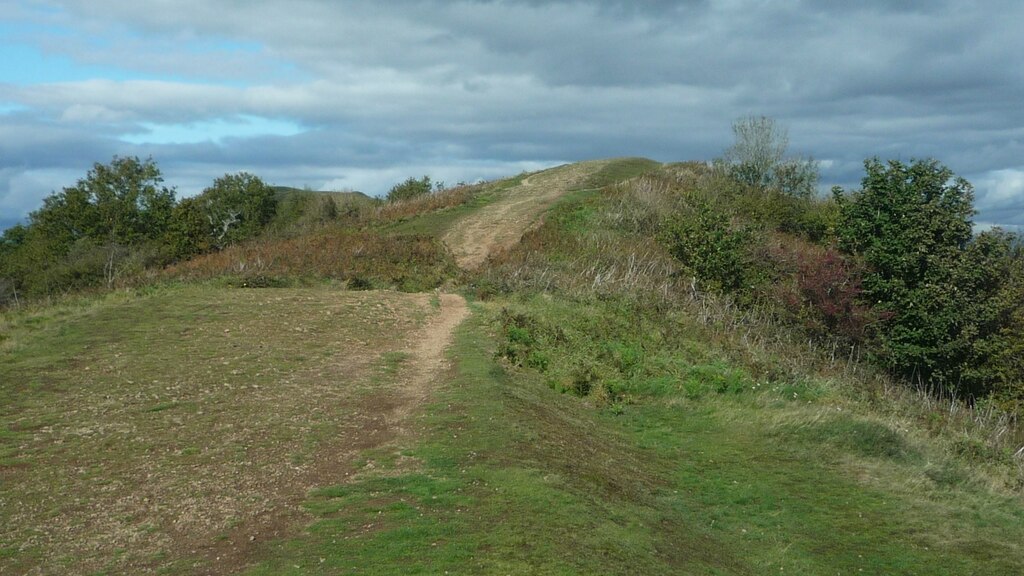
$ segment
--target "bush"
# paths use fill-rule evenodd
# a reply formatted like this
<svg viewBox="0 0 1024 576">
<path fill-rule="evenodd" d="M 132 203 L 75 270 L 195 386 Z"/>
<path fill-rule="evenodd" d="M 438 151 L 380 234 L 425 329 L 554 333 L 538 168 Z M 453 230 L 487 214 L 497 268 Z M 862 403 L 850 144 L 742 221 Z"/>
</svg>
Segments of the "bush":
<svg viewBox="0 0 1024 576">
<path fill-rule="evenodd" d="M 429 176 L 424 176 L 418 180 L 411 177 L 402 183 L 394 185 L 386 196 L 387 202 L 395 202 L 408 200 L 429 194 L 433 191 L 433 185 Z"/>
<path fill-rule="evenodd" d="M 869 268 L 863 279 L 864 301 L 873 304 L 882 318 L 874 335 L 873 354 L 885 367 L 898 374 L 972 397 L 990 393 L 996 378 L 986 367 L 993 352 L 990 344 L 1006 324 L 1010 303 L 1000 298 L 1009 276 L 1011 238 L 994 232 L 972 237 L 973 189 L 968 182 L 934 160 L 883 163 L 874 158 L 865 162 L 866 173 L 860 191 L 847 195 L 838 190 L 834 194 L 841 213 L 837 228 L 841 248 L 864 259 Z"/>
<path fill-rule="evenodd" d="M 203 199 L 199 197 L 184 198 L 176 205 L 173 211 L 170 225 L 165 242 L 175 259 L 185 259 L 195 255 L 208 252 L 214 248 L 214 230 L 212 222 L 207 216 Z"/>
<path fill-rule="evenodd" d="M 665 224 L 662 236 L 671 254 L 701 280 L 712 287 L 727 292 L 735 292 L 745 287 L 748 272 L 748 261 L 746 249 L 751 239 L 751 234 L 746 230 L 733 227 L 726 215 L 704 203 L 697 202 L 688 209 L 676 214 Z"/>
<path fill-rule="evenodd" d="M 845 256 L 833 248 L 814 245 L 798 239 L 780 235 L 767 245 L 761 257 L 768 262 L 777 275 L 777 281 L 770 290 L 773 299 L 781 304 L 789 316 L 809 334 L 819 340 L 837 339 L 851 343 L 861 343 L 865 340 L 869 326 L 878 319 L 872 308 L 861 302 L 863 267 L 855 258 Z"/>
</svg>

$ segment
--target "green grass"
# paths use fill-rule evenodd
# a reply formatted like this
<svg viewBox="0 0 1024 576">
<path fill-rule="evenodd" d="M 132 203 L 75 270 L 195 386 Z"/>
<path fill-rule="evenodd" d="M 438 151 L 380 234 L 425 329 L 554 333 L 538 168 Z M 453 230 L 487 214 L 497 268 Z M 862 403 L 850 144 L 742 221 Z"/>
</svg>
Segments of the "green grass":
<svg viewBox="0 0 1024 576">
<path fill-rule="evenodd" d="M 449 383 L 422 420 L 422 438 L 373 457 L 374 468 L 353 482 L 315 491 L 306 506 L 321 517 L 303 537 L 275 545 L 273 558 L 251 572 L 255 574 L 355 573 L 368 574 L 412 573 L 493 574 L 670 573 L 683 563 L 705 573 L 732 573 L 744 564 L 732 554 L 720 554 L 715 543 L 699 530 L 693 534 L 683 515 L 667 516 L 658 509 L 655 495 L 659 479 L 648 472 L 640 454 L 616 430 L 600 423 L 601 417 L 568 397 L 551 392 L 541 381 L 511 377 L 493 361 L 494 350 L 484 315 L 470 321 L 460 332 L 454 355 L 456 366 Z"/>
<path fill-rule="evenodd" d="M 479 192 L 474 193 L 469 201 L 453 207 L 424 213 L 381 226 L 382 232 L 398 234 L 415 234 L 441 237 L 450 227 L 454 225 L 462 218 L 476 211 L 483 209 L 500 197 L 502 193 L 516 186 L 521 182 L 525 175 L 521 175 L 484 184 Z"/>
<path fill-rule="evenodd" d="M 1019 550 L 1024 533 L 1024 508 L 1016 498 L 989 492 L 953 461 L 936 466 L 938 455 L 915 439 L 866 416 L 834 409 L 831 397 L 793 397 L 790 387 L 754 384 L 744 370 L 719 362 L 695 364 L 683 373 L 709 384 L 702 394 L 690 398 L 684 385 L 634 383 L 633 400 L 618 410 L 594 409 L 588 401 L 553 390 L 539 370 L 503 368 L 495 359 L 502 335 L 499 306 L 488 305 L 461 329 L 454 354 L 455 366 L 447 385 L 421 420 L 417 437 L 366 457 L 372 464 L 348 483 L 325 487 L 312 493 L 305 507 L 320 518 L 301 537 L 275 543 L 271 557 L 250 574 L 433 574 L 630 574 L 634 573 L 741 574 L 1012 574 L 1024 569 Z M 559 304 L 578 318 L 591 318 L 595 310 L 564 302 Z M 567 351 L 553 350 L 554 362 L 568 361 Z M 680 366 L 690 365 L 692 350 L 676 358 Z M 595 344 L 621 350 L 622 342 Z"/>
<path fill-rule="evenodd" d="M 266 509 L 286 510 L 289 499 L 302 499 L 301 487 L 345 460 L 352 447 L 376 444 L 377 411 L 394 403 L 394 375 L 406 356 L 394 350 L 431 310 L 427 299 L 395 293 L 346 292 L 324 288 L 243 290 L 197 284 L 151 288 L 141 293 L 118 293 L 33 312 L 6 314 L 2 323 L 12 345 L 0 354 L 0 469 L 3 493 L 0 522 L 0 571 L 89 572 L 133 573 L 148 567 L 179 566 L 171 572 L 190 573 L 210 560 L 194 552 L 224 538 L 239 539 L 235 526 L 246 527 Z M 63 567 L 62 557 L 75 560 Z"/>
<path fill-rule="evenodd" d="M 646 173 L 654 171 L 661 167 L 661 163 L 644 158 L 621 158 L 612 160 L 577 187 L 581 189 L 596 189 L 615 184 Z"/>
<path fill-rule="evenodd" d="M 252 515 L 300 506 L 277 537 L 257 540 L 235 568 L 256 560 L 248 574 L 839 574 L 1004 575 L 1024 573 L 1024 500 L 988 473 L 1009 460 L 966 430 L 951 444 L 871 391 L 845 388 L 852 382 L 809 362 L 787 343 L 759 346 L 759 327 L 729 321 L 673 295 L 676 268 L 662 265 L 656 242 L 610 224 L 607 196 L 596 188 L 655 168 L 650 161 L 627 159 L 611 163 L 580 190 L 564 195 L 539 229 L 468 282 L 492 286 L 457 333 L 449 370 L 422 410 L 392 435 L 372 435 L 399 403 L 401 377 L 414 366 L 398 344 L 440 309 L 440 296 L 338 291 L 325 287 L 245 290 L 207 284 L 165 286 L 95 297 L 0 317 L 0 572 L 187 573 L 218 571 L 210 555 L 195 552 L 238 540 Z M 492 187 L 465 204 L 390 223 L 386 233 L 439 235 L 470 210 L 482 209 L 501 192 Z M 273 481 L 300 491 L 265 492 Z"/>
</svg>

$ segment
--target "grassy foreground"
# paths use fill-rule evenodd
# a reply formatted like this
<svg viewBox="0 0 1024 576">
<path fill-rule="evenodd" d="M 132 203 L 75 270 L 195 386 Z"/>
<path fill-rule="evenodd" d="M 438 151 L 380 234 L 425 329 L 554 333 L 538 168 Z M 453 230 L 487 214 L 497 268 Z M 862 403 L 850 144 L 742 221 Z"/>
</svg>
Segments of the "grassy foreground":
<svg viewBox="0 0 1024 576">
<path fill-rule="evenodd" d="M 434 311 L 428 296 L 383 292 L 347 292 L 327 287 L 253 290 L 194 285 L 157 288 L 141 293 L 121 293 L 4 317 L 0 377 L 0 573 L 230 573 L 249 563 L 263 542 L 300 528 L 308 519 L 299 507 L 307 489 L 344 477 L 358 451 L 385 442 L 395 434 L 384 417 L 399 402 L 390 368 L 401 356 L 402 340 Z"/>
<path fill-rule="evenodd" d="M 400 206 L 377 228 L 354 231 L 327 225 L 310 233 L 259 241 L 192 262 L 189 277 L 218 280 L 155 286 L 0 316 L 0 574 L 721 574 L 828 574 L 1008 575 L 1024 573 L 1024 505 L 1011 457 L 990 447 L 966 419 L 936 410 L 914 412 L 861 377 L 858 366 L 816 365 L 812 351 L 742 317 L 729 302 L 692 296 L 675 263 L 653 236 L 628 232 L 622 222 L 647 218 L 621 189 L 598 189 L 655 168 L 655 163 L 632 159 L 613 162 L 577 188 L 516 246 L 459 277 L 436 239 L 468 213 L 486 209 L 505 188 L 453 192 L 440 207 Z M 343 287 L 425 289 L 460 281 L 478 299 L 449 352 L 450 364 L 427 399 L 402 412 L 401 380 L 411 370 L 407 344 L 441 305 L 438 295 L 347 291 Z"/>
<path fill-rule="evenodd" d="M 1015 574 L 1024 569 L 1019 549 L 1024 533 L 1024 508 L 1016 498 L 994 494 L 968 480 L 966 473 L 933 461 L 927 450 L 870 418 L 845 413 L 813 388 L 761 388 L 739 369 L 709 359 L 715 353 L 696 341 L 672 358 L 690 367 L 686 382 L 636 380 L 646 388 L 643 399 L 620 408 L 599 410 L 572 395 L 559 393 L 533 371 L 505 368 L 494 359 L 500 345 L 500 305 L 486 305 L 460 331 L 449 382 L 421 420 L 419 439 L 367 454 L 357 480 L 315 490 L 305 506 L 320 517 L 303 536 L 275 544 L 273 556 L 249 574 L 656 574 Z M 600 311 L 545 300 L 515 304 L 567 322 L 570 316 L 596 318 Z"/>
</svg>

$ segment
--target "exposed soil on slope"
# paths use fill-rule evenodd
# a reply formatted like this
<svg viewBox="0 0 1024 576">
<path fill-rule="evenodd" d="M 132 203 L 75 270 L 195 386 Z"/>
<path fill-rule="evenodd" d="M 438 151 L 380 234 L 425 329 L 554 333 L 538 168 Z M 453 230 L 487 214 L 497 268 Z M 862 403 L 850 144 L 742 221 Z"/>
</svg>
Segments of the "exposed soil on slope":
<svg viewBox="0 0 1024 576">
<path fill-rule="evenodd" d="M 492 254 L 516 244 L 531 227 L 538 225 L 544 212 L 561 196 L 584 181 L 607 164 L 609 160 L 597 160 L 561 166 L 533 174 L 505 193 L 504 197 L 458 222 L 443 238 L 462 269 L 476 269 Z"/>
</svg>

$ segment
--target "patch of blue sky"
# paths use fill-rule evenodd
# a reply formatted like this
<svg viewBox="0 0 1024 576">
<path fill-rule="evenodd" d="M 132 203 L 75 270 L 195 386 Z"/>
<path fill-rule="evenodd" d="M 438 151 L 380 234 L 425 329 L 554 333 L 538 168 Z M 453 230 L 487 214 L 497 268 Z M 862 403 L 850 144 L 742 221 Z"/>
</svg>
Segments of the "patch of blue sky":
<svg viewBox="0 0 1024 576">
<path fill-rule="evenodd" d="M 245 71 L 238 75 L 223 75 L 224 69 L 206 74 L 188 65 L 176 73 L 172 70 L 144 70 L 134 66 L 86 63 L 70 54 L 64 54 L 43 47 L 82 42 L 96 55 L 114 57 L 120 44 L 133 45 L 162 52 L 178 53 L 184 63 L 200 58 L 215 58 L 219 55 L 230 58 L 260 60 L 260 82 L 265 82 L 268 76 L 290 82 L 304 80 L 304 75 L 291 63 L 267 56 L 263 45 L 257 42 L 224 38 L 195 36 L 183 39 L 167 37 L 151 38 L 136 30 L 125 28 L 111 34 L 83 37 L 73 29 L 27 21 L 12 22 L 0 22 L 0 83 L 27 85 L 82 81 L 99 78 L 116 81 L 143 80 L 160 80 L 190 83 L 214 84 L 235 87 L 248 87 L 258 79 L 247 79 Z"/>
<path fill-rule="evenodd" d="M 45 54 L 30 45 L 0 45 L 0 82 L 19 85 L 27 85 L 63 82 L 82 81 L 97 78 L 116 80 L 124 80 L 137 79 L 139 75 L 119 68 L 80 64 L 65 56 Z"/>
<path fill-rule="evenodd" d="M 142 123 L 143 131 L 124 135 L 119 139 L 132 144 L 193 144 L 209 142 L 220 143 L 229 138 L 252 138 L 266 136 L 293 136 L 308 131 L 302 125 L 286 120 L 267 118 L 249 115 L 241 115 L 233 117 L 188 123 L 172 124 Z"/>
<path fill-rule="evenodd" d="M 26 106 L 16 103 L 0 102 L 0 115 L 7 115 L 28 110 Z"/>
</svg>

